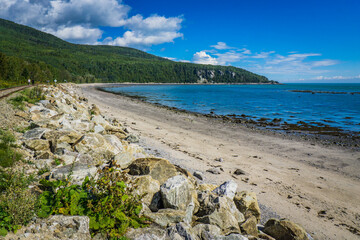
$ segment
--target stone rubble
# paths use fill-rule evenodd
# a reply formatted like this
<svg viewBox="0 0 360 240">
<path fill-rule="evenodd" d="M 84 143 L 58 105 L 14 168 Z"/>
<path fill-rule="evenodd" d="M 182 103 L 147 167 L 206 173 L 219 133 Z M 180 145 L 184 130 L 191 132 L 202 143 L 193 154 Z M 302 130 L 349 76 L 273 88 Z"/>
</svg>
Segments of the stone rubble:
<svg viewBox="0 0 360 240">
<path fill-rule="evenodd" d="M 66 84 L 55 87 L 51 86 L 42 87 L 46 98 L 35 105 L 29 106 L 20 114 L 29 119 L 29 125 L 33 128 L 25 132 L 20 140 L 27 152 L 28 159 L 35 163 L 33 169 L 27 169 L 27 173 L 36 173 L 45 167 L 51 171 L 45 176 L 51 180 L 65 177 L 71 172 L 73 182 L 79 184 L 88 176 L 95 176 L 99 167 L 106 165 L 111 161 L 115 161 L 128 175 L 130 179 L 136 180 L 137 189 L 135 193 L 140 195 L 147 193 L 143 199 L 143 214 L 151 218 L 153 222 L 149 227 L 140 229 L 130 229 L 125 236 L 131 239 L 176 239 L 199 240 L 222 239 L 232 240 L 263 239 L 308 239 L 305 231 L 299 226 L 286 220 L 269 220 L 262 231 L 258 228 L 261 215 L 260 210 L 255 193 L 237 190 L 238 186 L 234 181 L 230 180 L 219 186 L 208 184 L 200 184 L 198 179 L 203 180 L 203 175 L 199 172 L 192 174 L 186 170 L 172 164 L 168 160 L 152 156 L 146 153 L 144 149 L 136 144 L 139 140 L 137 136 L 130 133 L 115 119 L 109 119 L 102 116 L 99 108 L 95 105 L 89 105 L 87 99 L 77 96 L 74 85 Z M 4 239 L 90 239 L 89 218 L 78 216 L 52 216 L 47 219 L 36 219 L 15 234 L 10 234 Z M 206 171 L 216 174 L 222 173 L 217 167 Z M 57 165 L 55 160 L 62 164 Z"/>
</svg>

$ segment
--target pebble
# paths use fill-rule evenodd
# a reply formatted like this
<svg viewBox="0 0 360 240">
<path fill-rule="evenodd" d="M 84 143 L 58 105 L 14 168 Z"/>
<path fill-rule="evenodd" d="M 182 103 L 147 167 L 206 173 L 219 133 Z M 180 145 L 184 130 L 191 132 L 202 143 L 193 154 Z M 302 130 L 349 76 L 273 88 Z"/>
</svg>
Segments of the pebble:
<svg viewBox="0 0 360 240">
<path fill-rule="evenodd" d="M 240 169 L 236 169 L 234 172 L 235 175 L 245 175 L 245 172 L 244 171 Z"/>
<path fill-rule="evenodd" d="M 209 172 L 213 174 L 221 174 L 220 170 L 217 168 L 211 168 L 205 171 L 208 172 Z"/>
<path fill-rule="evenodd" d="M 193 175 L 195 177 L 199 179 L 199 180 L 203 180 L 204 178 L 203 179 L 203 174 L 201 172 L 197 171 L 195 171 Z"/>
</svg>

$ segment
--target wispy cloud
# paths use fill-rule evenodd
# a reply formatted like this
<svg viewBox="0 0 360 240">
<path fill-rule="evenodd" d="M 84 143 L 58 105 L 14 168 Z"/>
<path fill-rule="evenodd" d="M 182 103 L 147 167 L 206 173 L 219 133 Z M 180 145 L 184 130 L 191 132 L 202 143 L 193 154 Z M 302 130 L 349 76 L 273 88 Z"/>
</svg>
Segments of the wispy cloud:
<svg viewBox="0 0 360 240">
<path fill-rule="evenodd" d="M 208 50 L 203 50 L 194 54 L 192 61 L 198 63 L 220 65 L 232 65 L 244 68 L 265 75 L 285 75 L 290 77 L 299 75 L 313 77 L 320 74 L 326 73 L 330 71 L 325 68 L 331 66 L 341 63 L 339 61 L 331 59 L 319 59 L 323 55 L 319 53 L 303 53 L 296 51 L 291 51 L 284 55 L 277 53 L 274 51 L 264 51 L 258 52 L 245 48 L 237 48 L 228 46 L 225 42 L 219 42 L 215 45 L 211 45 L 212 48 Z"/>
<path fill-rule="evenodd" d="M 18 23 L 30 26 L 55 35 L 63 39 L 78 43 L 95 44 L 108 44 L 112 45 L 144 47 L 169 42 L 173 42 L 175 38 L 180 38 L 184 35 L 180 31 L 183 20 L 183 16 L 173 17 L 168 17 L 155 15 L 145 18 L 141 15 L 137 15 L 129 17 L 130 6 L 126 5 L 120 0 L 54 0 L 50 1 L 44 0 L 0 0 L 0 17 L 11 20 Z M 121 36 L 117 36 L 113 38 L 107 38 L 103 43 L 101 40 L 103 31 L 100 29 L 104 26 L 118 28 L 119 32 L 125 31 Z"/>
</svg>

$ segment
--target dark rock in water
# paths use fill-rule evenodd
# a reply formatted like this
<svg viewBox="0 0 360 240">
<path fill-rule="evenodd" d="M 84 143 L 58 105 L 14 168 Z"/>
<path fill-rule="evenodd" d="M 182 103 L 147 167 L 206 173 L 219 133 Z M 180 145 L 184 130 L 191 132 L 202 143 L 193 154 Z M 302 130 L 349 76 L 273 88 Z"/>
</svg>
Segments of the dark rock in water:
<svg viewBox="0 0 360 240">
<path fill-rule="evenodd" d="M 235 175 L 245 175 L 245 172 L 244 171 L 240 169 L 236 169 L 234 172 Z"/>
<path fill-rule="evenodd" d="M 280 220 L 274 219 L 270 219 L 265 225 L 264 232 L 278 240 L 307 240 L 309 239 L 304 229 L 298 225 L 294 223 L 284 219 Z"/>
</svg>

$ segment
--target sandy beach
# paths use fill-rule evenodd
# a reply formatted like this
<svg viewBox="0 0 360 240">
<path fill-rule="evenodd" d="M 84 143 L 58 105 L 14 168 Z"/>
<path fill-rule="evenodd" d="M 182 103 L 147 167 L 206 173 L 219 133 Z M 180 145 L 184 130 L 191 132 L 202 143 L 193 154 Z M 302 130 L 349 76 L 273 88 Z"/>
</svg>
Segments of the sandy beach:
<svg viewBox="0 0 360 240">
<path fill-rule="evenodd" d="M 314 239 L 360 239 L 360 152 L 335 146 L 325 146 L 313 141 L 307 141 L 299 139 L 291 139 L 280 135 L 247 128 L 238 124 L 234 124 L 189 113 L 174 111 L 126 97 L 100 91 L 95 89 L 96 84 L 79 85 L 79 91 L 92 103 L 96 104 L 105 116 L 118 118 L 133 133 L 140 136 L 140 144 L 153 155 L 166 158 L 172 162 L 185 168 L 191 172 L 198 171 L 203 172 L 204 182 L 220 184 L 227 180 L 232 179 L 238 183 L 238 190 L 248 190 L 256 193 L 263 210 L 262 223 L 270 217 L 288 218 L 304 227 Z M 214 167 L 219 170 L 220 174 L 214 174 L 206 171 Z M 238 169 L 242 170 L 244 174 L 237 175 L 233 173 Z M 221 157 L 221 161 L 215 161 Z"/>
</svg>

